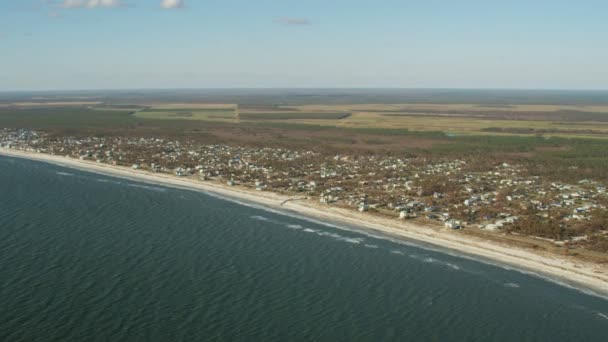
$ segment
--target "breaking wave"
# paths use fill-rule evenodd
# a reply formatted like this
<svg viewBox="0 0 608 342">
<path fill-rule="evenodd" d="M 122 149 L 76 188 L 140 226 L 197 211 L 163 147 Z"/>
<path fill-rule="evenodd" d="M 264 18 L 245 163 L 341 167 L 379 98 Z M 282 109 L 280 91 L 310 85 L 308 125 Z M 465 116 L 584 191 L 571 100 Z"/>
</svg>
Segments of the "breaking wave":
<svg viewBox="0 0 608 342">
<path fill-rule="evenodd" d="M 263 216 L 256 215 L 252 216 L 249 217 L 255 220 L 268 222 L 269 220 L 269 219 Z"/>
<path fill-rule="evenodd" d="M 147 190 L 162 192 L 166 192 L 168 190 L 165 188 L 157 187 L 153 186 L 137 184 L 133 183 L 129 183 L 128 186 L 131 187 L 139 188 Z"/>
</svg>

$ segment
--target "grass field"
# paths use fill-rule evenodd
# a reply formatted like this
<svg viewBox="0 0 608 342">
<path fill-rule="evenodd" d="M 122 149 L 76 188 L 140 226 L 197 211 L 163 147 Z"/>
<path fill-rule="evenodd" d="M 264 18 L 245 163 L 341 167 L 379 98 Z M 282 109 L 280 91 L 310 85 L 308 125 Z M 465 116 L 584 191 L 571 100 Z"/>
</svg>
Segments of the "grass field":
<svg viewBox="0 0 608 342">
<path fill-rule="evenodd" d="M 21 102 L 3 103 L 0 109 L 0 122 L 7 121 L 13 124 L 32 122 L 55 127 L 63 125 L 74 127 L 85 125 L 107 127 L 115 123 L 134 125 L 150 120 L 175 121 L 183 120 L 206 122 L 277 125 L 285 122 L 310 126 L 356 129 L 400 130 L 428 132 L 444 132 L 455 135 L 543 135 L 548 136 L 608 138 L 608 105 L 579 105 L 487 104 L 430 104 L 426 103 L 394 104 L 349 104 L 329 105 L 323 104 L 295 105 L 278 105 L 274 104 L 241 106 L 228 103 L 115 103 L 54 101 L 50 102 Z"/>
<path fill-rule="evenodd" d="M 257 106 L 240 106 L 233 104 L 201 104 L 186 103 L 155 105 L 137 112 L 135 116 L 141 119 L 172 120 L 194 120 L 205 121 L 279 124 L 285 122 L 308 125 L 329 126 L 347 128 L 402 129 L 412 131 L 440 131 L 455 134 L 512 134 L 516 135 L 539 134 L 567 137 L 590 137 L 601 138 L 608 137 L 608 106 L 590 105 L 535 105 L 446 104 L 369 104 L 281 106 L 277 105 Z"/>
<path fill-rule="evenodd" d="M 563 104 L 471 103 L 456 103 L 452 104 L 440 103 L 336 104 L 308 104 L 304 105 L 272 104 L 240 105 L 228 103 L 198 103 L 192 102 L 178 103 L 146 102 L 130 103 L 123 100 L 119 102 L 84 101 L 80 99 L 73 101 L 65 101 L 58 97 L 51 101 L 20 101 L 0 103 L 0 110 L 9 117 L 18 113 L 24 114 L 23 118 L 42 113 L 59 113 L 55 119 L 46 118 L 46 120 L 61 122 L 63 116 L 80 111 L 89 116 L 94 115 L 93 120 L 102 122 L 113 119 L 102 116 L 114 112 L 119 116 L 125 112 L 132 112 L 135 119 L 159 120 L 187 120 L 196 121 L 270 123 L 275 124 L 283 122 L 349 128 L 407 129 L 411 131 L 441 131 L 456 134 L 514 134 L 518 135 L 537 134 L 559 136 L 604 138 L 608 133 L 608 105 L 590 104 L 567 105 Z M 92 113 L 92 108 L 98 112 Z"/>
<path fill-rule="evenodd" d="M 209 121 L 207 120 L 216 121 L 235 121 L 237 118 L 235 110 L 230 108 L 224 108 L 210 107 L 208 108 L 154 108 L 138 111 L 133 115 L 140 119 L 167 120 L 192 120 Z"/>
<path fill-rule="evenodd" d="M 380 112 L 430 112 L 434 111 L 461 112 L 484 112 L 491 111 L 499 113 L 502 112 L 541 112 L 564 111 L 575 111 L 598 112 L 608 114 L 608 106 L 604 105 L 544 105 L 514 104 L 508 105 L 498 104 L 494 105 L 488 104 L 451 104 L 405 103 L 403 104 L 363 104 L 341 105 L 322 105 L 318 104 L 295 106 L 286 106 L 285 109 L 289 109 L 305 111 L 335 111 Z"/>
<path fill-rule="evenodd" d="M 21 109 L 7 108 L 0 108 L 0 127 L 15 128 L 50 129 L 98 129 L 105 128 L 122 127 L 135 125 L 136 121 L 131 115 L 133 111 L 95 109 L 79 107 L 44 107 L 42 108 L 25 108 Z"/>
<path fill-rule="evenodd" d="M 301 121 L 311 120 L 315 121 L 320 120 L 324 121 L 329 120 L 333 123 L 337 121 L 345 119 L 349 117 L 352 114 L 348 112 L 273 112 L 269 113 L 253 112 L 240 113 L 239 118 L 242 120 L 260 120 L 273 121 L 280 120 L 303 120 Z"/>
<path fill-rule="evenodd" d="M 484 134 L 489 132 L 521 134 L 530 133 L 543 133 L 555 135 L 605 135 L 608 139 L 608 123 L 588 122 L 567 123 L 554 121 L 488 120 L 475 118 L 437 117 L 413 116 L 386 116 L 376 113 L 355 113 L 349 117 L 338 121 L 299 120 L 295 122 L 307 124 L 334 125 L 339 127 L 368 128 L 376 128 L 407 129 L 413 131 L 438 131 L 467 134 L 476 133 Z"/>
</svg>

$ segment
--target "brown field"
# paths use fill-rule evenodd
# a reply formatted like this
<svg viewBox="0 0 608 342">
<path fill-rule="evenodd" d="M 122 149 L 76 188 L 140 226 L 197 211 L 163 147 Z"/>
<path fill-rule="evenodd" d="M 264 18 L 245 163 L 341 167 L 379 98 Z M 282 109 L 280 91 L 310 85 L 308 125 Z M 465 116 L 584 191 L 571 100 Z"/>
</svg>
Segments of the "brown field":
<svg viewBox="0 0 608 342">
<path fill-rule="evenodd" d="M 608 106 L 556 105 L 490 105 L 468 104 L 367 104 L 332 105 L 315 104 L 296 106 L 268 105 L 249 105 L 241 106 L 236 104 L 216 103 L 174 103 L 170 104 L 149 104 L 148 109 L 156 113 L 137 112 L 136 116 L 143 119 L 167 119 L 186 118 L 190 120 L 215 121 L 225 121 L 230 118 L 225 115 L 210 115 L 201 111 L 201 115 L 191 115 L 198 110 L 221 110 L 234 111 L 237 122 L 245 123 L 250 122 L 276 124 L 284 123 L 314 125 L 348 128 L 405 129 L 412 131 L 439 131 L 460 134 L 487 134 L 515 135 L 538 134 L 557 136 L 584 137 L 608 137 Z"/>
<path fill-rule="evenodd" d="M 305 111 L 374 111 L 397 112 L 415 112 L 420 111 L 424 112 L 433 111 L 451 111 L 456 112 L 461 111 L 482 112 L 490 110 L 497 112 L 542 112 L 565 111 L 580 111 L 608 113 L 608 106 L 559 105 L 490 105 L 468 104 L 410 104 L 365 104 L 343 105 L 309 105 L 286 107 L 281 108 Z"/>
<path fill-rule="evenodd" d="M 160 104 L 156 103 L 146 103 L 144 105 L 154 109 L 165 109 L 169 110 L 190 109 L 228 109 L 233 110 L 237 108 L 237 104 L 230 104 L 220 103 L 216 104 L 210 103 L 164 103 Z"/>
<path fill-rule="evenodd" d="M 103 104 L 99 101 L 82 101 L 78 102 L 74 101 L 59 101 L 57 102 L 20 102 L 4 103 L 0 103 L 0 107 L 4 108 L 11 107 L 56 107 L 77 106 L 93 106 Z"/>
</svg>

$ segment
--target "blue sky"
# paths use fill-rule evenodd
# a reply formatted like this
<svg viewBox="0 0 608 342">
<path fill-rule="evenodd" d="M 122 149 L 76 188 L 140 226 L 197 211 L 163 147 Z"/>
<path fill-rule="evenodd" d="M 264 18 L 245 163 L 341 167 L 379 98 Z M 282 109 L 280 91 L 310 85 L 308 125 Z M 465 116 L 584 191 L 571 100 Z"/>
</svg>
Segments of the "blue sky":
<svg viewBox="0 0 608 342">
<path fill-rule="evenodd" d="M 608 89 L 608 1 L 520 0 L 501 1 L 455 0 L 297 0 L 0 0 L 0 90 L 167 88 L 300 87 L 492 88 L 597 89 Z"/>
</svg>

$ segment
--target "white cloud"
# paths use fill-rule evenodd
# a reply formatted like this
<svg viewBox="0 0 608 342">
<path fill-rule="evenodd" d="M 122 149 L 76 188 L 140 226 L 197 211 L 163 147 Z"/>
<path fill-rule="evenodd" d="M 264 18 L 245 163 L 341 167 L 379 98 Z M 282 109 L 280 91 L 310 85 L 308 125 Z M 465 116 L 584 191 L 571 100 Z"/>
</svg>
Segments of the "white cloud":
<svg viewBox="0 0 608 342">
<path fill-rule="evenodd" d="M 69 9 L 76 8 L 108 8 L 122 6 L 121 0 L 63 0 L 61 7 Z"/>
<path fill-rule="evenodd" d="M 161 7 L 165 9 L 170 9 L 183 8 L 185 5 L 184 0 L 161 0 Z"/>
</svg>

